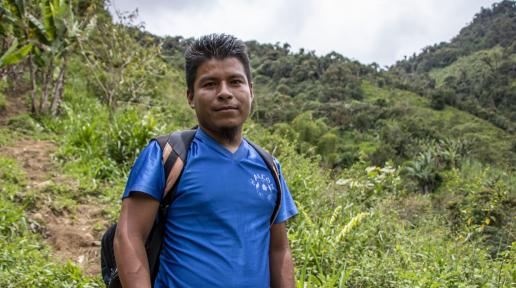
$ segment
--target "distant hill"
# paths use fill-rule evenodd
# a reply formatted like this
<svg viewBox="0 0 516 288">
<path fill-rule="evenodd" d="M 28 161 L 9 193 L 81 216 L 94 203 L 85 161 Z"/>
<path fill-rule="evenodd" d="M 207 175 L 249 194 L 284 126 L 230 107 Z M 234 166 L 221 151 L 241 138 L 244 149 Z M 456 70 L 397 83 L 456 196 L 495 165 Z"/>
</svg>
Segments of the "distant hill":
<svg viewBox="0 0 516 288">
<path fill-rule="evenodd" d="M 428 72 L 433 69 L 445 67 L 453 63 L 459 58 L 481 50 L 491 49 L 497 46 L 513 50 L 516 42 L 516 2 L 511 0 L 503 0 L 505 1 L 493 4 L 491 8 L 482 8 L 474 17 L 473 21 L 468 25 L 460 30 L 459 34 L 453 38 L 450 42 L 443 42 L 425 47 L 421 53 L 413 55 L 407 59 L 401 60 L 396 63 L 393 68 L 402 68 L 407 72 Z"/>
<path fill-rule="evenodd" d="M 471 113 L 490 122 L 503 129 L 514 132 L 516 119 L 516 1 L 505 0 L 498 3 L 493 4 L 491 8 L 482 8 L 480 12 L 476 14 L 472 22 L 461 30 L 459 34 L 448 43 L 444 42 L 427 47 L 419 54 L 414 54 L 410 58 L 398 61 L 389 71 L 396 86 L 403 89 L 407 89 L 432 98 L 437 107 L 444 105 L 450 105 Z"/>
</svg>

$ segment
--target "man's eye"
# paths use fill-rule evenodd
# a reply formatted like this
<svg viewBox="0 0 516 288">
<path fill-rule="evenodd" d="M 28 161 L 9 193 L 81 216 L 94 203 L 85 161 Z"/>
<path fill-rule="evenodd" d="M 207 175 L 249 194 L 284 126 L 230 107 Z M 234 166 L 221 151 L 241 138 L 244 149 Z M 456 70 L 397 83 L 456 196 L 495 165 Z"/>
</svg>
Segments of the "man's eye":
<svg viewBox="0 0 516 288">
<path fill-rule="evenodd" d="M 243 83 L 243 81 L 239 79 L 233 79 L 231 82 L 231 84 L 235 85 L 239 85 Z"/>
<path fill-rule="evenodd" d="M 213 82 L 207 82 L 203 84 L 202 87 L 208 88 L 216 86 L 215 85 L 215 83 Z"/>
</svg>

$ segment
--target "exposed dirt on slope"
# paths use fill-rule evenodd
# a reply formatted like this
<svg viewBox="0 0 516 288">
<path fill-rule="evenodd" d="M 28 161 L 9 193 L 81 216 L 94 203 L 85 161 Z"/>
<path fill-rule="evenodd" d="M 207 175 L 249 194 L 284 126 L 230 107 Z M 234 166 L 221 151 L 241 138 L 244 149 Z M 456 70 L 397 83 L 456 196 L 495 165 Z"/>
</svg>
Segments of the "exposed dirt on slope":
<svg viewBox="0 0 516 288">
<path fill-rule="evenodd" d="M 29 110 L 24 102 L 24 101 L 23 97 L 18 96 L 20 97 L 10 96 L 8 93 L 6 96 L 6 106 L 4 109 L 0 109 L 0 126 L 3 126 L 7 124 L 9 118 L 20 114 L 24 114 L 29 112 Z"/>
<path fill-rule="evenodd" d="M 103 206 L 90 199 L 77 199 L 74 209 L 66 209 L 56 210 L 52 205 L 58 192 L 52 189 L 58 185 L 69 190 L 71 194 L 78 193 L 78 184 L 72 179 L 62 176 L 51 159 L 51 155 L 56 151 L 57 144 L 51 141 L 21 140 L 9 146 L 0 147 L 0 154 L 16 159 L 25 170 L 28 178 L 28 185 L 20 197 L 24 197 L 30 192 L 36 195 L 35 208 L 27 212 L 32 228 L 42 234 L 46 240 L 54 249 L 54 256 L 60 261 L 70 261 L 81 267 L 87 275 L 100 274 L 100 234 L 94 228 L 106 226 L 102 219 Z"/>
</svg>

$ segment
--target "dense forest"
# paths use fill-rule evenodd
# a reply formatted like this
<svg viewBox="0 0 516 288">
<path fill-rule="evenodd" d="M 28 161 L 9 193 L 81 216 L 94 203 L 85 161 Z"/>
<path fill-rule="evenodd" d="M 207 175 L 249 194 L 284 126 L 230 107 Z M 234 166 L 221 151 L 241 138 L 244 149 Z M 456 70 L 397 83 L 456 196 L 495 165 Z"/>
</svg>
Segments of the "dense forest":
<svg viewBox="0 0 516 288">
<path fill-rule="evenodd" d="M 287 226 L 295 263 L 297 287 L 515 287 L 516 275 L 516 1 L 504 0 L 482 9 L 452 40 L 429 46 L 385 69 L 374 63 L 366 65 L 334 52 L 322 56 L 305 49 L 293 51 L 288 43 L 247 42 L 251 58 L 255 95 L 251 120 L 245 126 L 246 136 L 269 150 L 282 164 L 283 172 L 300 213 Z M 192 39 L 176 36 L 160 37 L 147 32 L 138 20 L 136 12 L 119 12 L 112 17 L 104 0 L 0 0 L 0 249 L 0 287 L 101 287 L 99 256 L 101 233 L 118 218 L 121 196 L 133 159 L 152 137 L 195 125 L 195 116 L 186 101 L 183 52 Z"/>
</svg>

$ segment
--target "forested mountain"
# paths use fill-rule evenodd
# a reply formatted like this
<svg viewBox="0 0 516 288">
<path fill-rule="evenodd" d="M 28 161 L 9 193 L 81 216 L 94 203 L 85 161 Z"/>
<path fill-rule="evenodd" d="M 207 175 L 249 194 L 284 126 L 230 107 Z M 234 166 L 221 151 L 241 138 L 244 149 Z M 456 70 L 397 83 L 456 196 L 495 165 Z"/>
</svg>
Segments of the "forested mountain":
<svg viewBox="0 0 516 288">
<path fill-rule="evenodd" d="M 252 115 L 244 133 L 276 156 L 301 214 L 287 224 L 295 263 L 298 287 L 514 287 L 516 280 L 516 182 L 516 130 L 516 2 L 505 0 L 483 9 L 450 41 L 430 46 L 384 70 L 374 63 L 366 65 L 335 52 L 320 56 L 304 48 L 294 52 L 288 43 L 247 42 L 250 52 L 255 93 Z M 107 225 L 118 217 L 121 191 L 136 155 L 153 136 L 192 126 L 196 120 L 186 101 L 183 52 L 192 39 L 176 36 L 158 37 L 138 26 L 137 13 L 121 13 L 115 18 L 108 13 L 108 1 L 0 0 L 0 227 L 0 287 L 101 287 L 97 241 Z"/>
<path fill-rule="evenodd" d="M 389 71 L 398 87 L 411 90 L 431 98 L 436 109 L 440 109 L 446 105 L 450 105 L 473 114 L 492 123 L 501 128 L 511 132 L 515 132 L 516 111 L 516 1 L 506 0 L 495 4 L 490 8 L 482 8 L 480 12 L 476 14 L 471 24 L 461 29 L 460 33 L 449 42 L 445 42 L 425 47 L 421 53 L 397 62 Z"/>
</svg>

